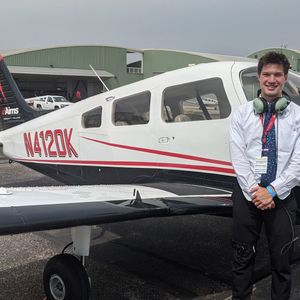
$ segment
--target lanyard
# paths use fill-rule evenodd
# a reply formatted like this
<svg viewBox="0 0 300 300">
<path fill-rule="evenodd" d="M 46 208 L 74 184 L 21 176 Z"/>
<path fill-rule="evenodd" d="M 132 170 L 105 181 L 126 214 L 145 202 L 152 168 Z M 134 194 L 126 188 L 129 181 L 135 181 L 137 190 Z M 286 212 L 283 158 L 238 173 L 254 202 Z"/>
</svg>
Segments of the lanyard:
<svg viewBox="0 0 300 300">
<path fill-rule="evenodd" d="M 272 128 L 274 125 L 276 118 L 276 114 L 273 114 L 271 118 L 263 132 L 263 136 L 262 140 L 263 146 L 266 142 L 267 138 L 267 136 L 269 132 Z M 260 119 L 263 127 L 264 120 L 263 119 L 263 114 L 260 114 Z"/>
</svg>

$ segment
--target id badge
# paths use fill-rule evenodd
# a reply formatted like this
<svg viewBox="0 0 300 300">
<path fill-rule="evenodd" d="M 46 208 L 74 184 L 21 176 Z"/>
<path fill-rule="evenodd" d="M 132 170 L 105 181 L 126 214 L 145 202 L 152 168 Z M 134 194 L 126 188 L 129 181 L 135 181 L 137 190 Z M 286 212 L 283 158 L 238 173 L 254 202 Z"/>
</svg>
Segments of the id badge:
<svg viewBox="0 0 300 300">
<path fill-rule="evenodd" d="M 264 157 L 260 157 L 256 158 L 255 163 L 255 173 L 258 174 L 266 174 L 267 172 L 267 166 L 268 160 L 267 156 L 262 156 Z"/>
</svg>

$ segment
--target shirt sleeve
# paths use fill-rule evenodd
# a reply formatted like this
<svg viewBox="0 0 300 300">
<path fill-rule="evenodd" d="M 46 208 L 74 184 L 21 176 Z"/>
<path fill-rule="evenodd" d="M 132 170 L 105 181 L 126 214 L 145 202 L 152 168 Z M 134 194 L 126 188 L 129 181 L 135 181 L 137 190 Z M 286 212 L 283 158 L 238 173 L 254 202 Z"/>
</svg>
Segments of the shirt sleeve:
<svg viewBox="0 0 300 300">
<path fill-rule="evenodd" d="M 277 194 L 277 195 L 280 199 L 284 199 L 289 195 L 292 188 L 293 188 L 300 183 L 300 134 L 298 131 L 298 137 L 294 146 L 292 154 L 289 162 L 287 166 L 284 170 L 279 177 L 276 178 L 271 184 L 274 188 Z"/>
<path fill-rule="evenodd" d="M 254 174 L 251 170 L 250 164 L 249 160 L 246 155 L 246 145 L 244 137 L 244 131 L 242 126 L 241 109 L 239 109 L 234 115 L 231 121 L 230 130 L 230 151 L 231 161 L 235 172 L 237 177 L 238 182 L 247 199 L 251 201 L 251 195 L 250 190 L 252 187 L 257 185 Z"/>
</svg>

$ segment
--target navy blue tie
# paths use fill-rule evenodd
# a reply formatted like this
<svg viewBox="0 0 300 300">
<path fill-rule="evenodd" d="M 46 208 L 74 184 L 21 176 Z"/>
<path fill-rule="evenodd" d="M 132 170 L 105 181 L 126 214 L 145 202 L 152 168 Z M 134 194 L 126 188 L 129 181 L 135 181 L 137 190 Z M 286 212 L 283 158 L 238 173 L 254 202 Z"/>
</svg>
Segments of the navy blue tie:
<svg viewBox="0 0 300 300">
<path fill-rule="evenodd" d="M 276 179 L 277 165 L 277 151 L 276 142 L 275 121 L 274 124 L 270 130 L 267 135 L 265 145 L 263 142 L 262 151 L 262 156 L 267 156 L 268 163 L 267 166 L 267 172 L 266 174 L 262 174 L 261 179 L 261 183 L 260 185 L 264 187 L 268 186 L 270 183 Z M 270 122 L 272 115 L 271 108 L 269 104 L 269 108 L 267 113 L 265 113 L 264 128 L 264 132 Z"/>
</svg>

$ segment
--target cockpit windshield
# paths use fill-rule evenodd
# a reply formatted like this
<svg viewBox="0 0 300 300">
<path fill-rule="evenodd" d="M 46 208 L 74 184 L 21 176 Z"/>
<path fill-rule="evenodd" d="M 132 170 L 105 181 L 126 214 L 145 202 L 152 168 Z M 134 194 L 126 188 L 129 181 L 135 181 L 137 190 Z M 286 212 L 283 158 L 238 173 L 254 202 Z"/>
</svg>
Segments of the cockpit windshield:
<svg viewBox="0 0 300 300">
<path fill-rule="evenodd" d="M 242 71 L 240 74 L 240 78 L 245 95 L 248 101 L 250 101 L 257 97 L 258 90 L 260 89 L 259 82 L 257 76 L 257 67 L 252 67 Z M 290 96 L 299 96 L 300 88 L 300 74 L 296 72 L 289 70 L 288 80 L 285 84 L 284 91 Z"/>
</svg>

